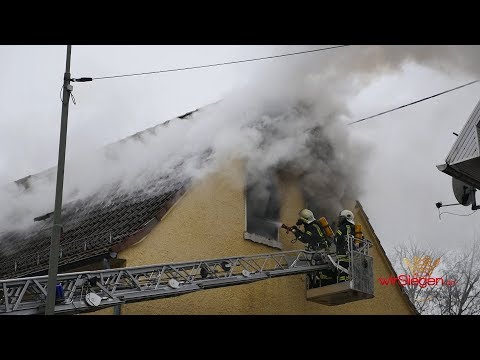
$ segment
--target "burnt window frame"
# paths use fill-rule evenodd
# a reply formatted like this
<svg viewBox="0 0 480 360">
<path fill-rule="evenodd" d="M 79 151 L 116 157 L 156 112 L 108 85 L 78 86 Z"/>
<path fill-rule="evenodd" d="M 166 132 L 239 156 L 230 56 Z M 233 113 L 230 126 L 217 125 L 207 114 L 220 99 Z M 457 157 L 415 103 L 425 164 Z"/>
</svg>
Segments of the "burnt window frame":
<svg viewBox="0 0 480 360">
<path fill-rule="evenodd" d="M 254 232 L 249 232 L 249 223 L 252 224 L 249 220 L 249 192 L 251 188 L 249 185 L 249 181 L 250 173 L 247 167 L 245 178 L 244 196 L 245 214 L 245 220 L 244 239 L 248 240 L 281 250 L 283 248 L 280 239 L 280 228 L 272 224 L 272 228 L 276 228 L 276 232 L 275 236 L 268 237 L 262 234 Z M 273 188 L 276 199 L 274 200 L 278 205 L 276 219 L 270 219 L 272 220 L 280 222 L 282 202 L 281 203 L 280 182 L 280 178 L 275 171 L 270 171 L 265 173 L 271 180 L 270 184 Z M 271 194 L 266 202 L 271 202 L 272 200 Z"/>
</svg>

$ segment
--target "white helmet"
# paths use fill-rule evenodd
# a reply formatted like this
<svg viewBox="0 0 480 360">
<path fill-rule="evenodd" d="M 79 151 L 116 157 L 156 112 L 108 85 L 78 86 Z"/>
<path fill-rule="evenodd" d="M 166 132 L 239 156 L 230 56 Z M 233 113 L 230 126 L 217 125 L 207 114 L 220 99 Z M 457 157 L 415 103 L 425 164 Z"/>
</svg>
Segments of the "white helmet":
<svg viewBox="0 0 480 360">
<path fill-rule="evenodd" d="M 312 223 L 315 219 L 314 215 L 312 211 L 308 209 L 304 209 L 299 212 L 299 214 L 300 218 L 305 222 L 308 224 Z"/>
<path fill-rule="evenodd" d="M 354 214 L 349 210 L 342 210 L 340 213 L 340 217 L 343 217 L 349 222 L 353 225 L 355 225 L 354 220 Z"/>
</svg>

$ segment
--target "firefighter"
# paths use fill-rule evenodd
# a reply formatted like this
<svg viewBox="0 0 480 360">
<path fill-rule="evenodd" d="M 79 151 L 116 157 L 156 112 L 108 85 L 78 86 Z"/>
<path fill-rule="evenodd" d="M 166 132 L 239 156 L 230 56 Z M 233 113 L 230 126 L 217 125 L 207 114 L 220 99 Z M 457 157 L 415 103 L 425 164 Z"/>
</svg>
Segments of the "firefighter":
<svg viewBox="0 0 480 360">
<path fill-rule="evenodd" d="M 355 228 L 354 217 L 353 213 L 349 210 L 342 210 L 339 215 L 339 220 L 337 229 L 335 237 L 335 242 L 337 254 L 337 260 L 339 261 L 339 265 L 343 267 L 348 270 L 349 264 L 348 246 L 348 242 L 349 236 L 355 236 Z M 348 275 L 344 272 L 340 271 L 339 273 L 338 280 L 339 282 L 348 280 Z"/>
<path fill-rule="evenodd" d="M 328 247 L 328 242 L 322 230 L 321 226 L 315 218 L 313 212 L 308 209 L 304 209 L 299 212 L 299 218 L 296 224 L 298 226 L 292 226 L 292 231 L 299 241 L 307 245 L 307 249 L 314 251 L 324 248 Z M 296 227 L 301 225 L 303 225 L 305 231 L 302 231 Z"/>
<path fill-rule="evenodd" d="M 326 249 L 330 246 L 327 238 L 324 234 L 320 223 L 316 220 L 312 211 L 308 209 L 304 209 L 299 212 L 299 218 L 296 224 L 297 226 L 293 226 L 291 230 L 298 240 L 307 245 L 307 250 L 312 251 L 316 251 L 320 249 Z M 315 274 L 310 277 L 310 281 L 311 287 L 318 287 L 322 285 L 327 285 L 335 282 L 335 273 L 329 270 L 325 270 Z M 303 225 L 305 231 L 302 231 L 297 227 Z"/>
</svg>

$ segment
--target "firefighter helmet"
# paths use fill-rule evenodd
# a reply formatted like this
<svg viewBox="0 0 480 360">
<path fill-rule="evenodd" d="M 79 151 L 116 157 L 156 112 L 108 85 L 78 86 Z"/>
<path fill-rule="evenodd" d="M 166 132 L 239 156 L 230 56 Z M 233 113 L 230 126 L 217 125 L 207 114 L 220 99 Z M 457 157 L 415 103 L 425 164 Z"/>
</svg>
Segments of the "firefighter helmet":
<svg viewBox="0 0 480 360">
<path fill-rule="evenodd" d="M 304 222 L 308 224 L 312 223 L 315 219 L 314 215 L 312 211 L 308 209 L 304 209 L 299 212 L 300 219 L 304 221 Z"/>
<path fill-rule="evenodd" d="M 342 210 L 340 213 L 340 217 L 342 217 L 346 219 L 349 222 L 354 225 L 355 225 L 354 221 L 354 217 L 353 213 L 349 210 Z"/>
</svg>

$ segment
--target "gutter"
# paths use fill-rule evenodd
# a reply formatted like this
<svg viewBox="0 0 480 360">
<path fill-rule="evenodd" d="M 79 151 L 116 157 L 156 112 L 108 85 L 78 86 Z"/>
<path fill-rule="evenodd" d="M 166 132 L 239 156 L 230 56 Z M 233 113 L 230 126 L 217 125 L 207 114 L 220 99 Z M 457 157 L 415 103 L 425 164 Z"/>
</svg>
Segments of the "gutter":
<svg viewBox="0 0 480 360">
<path fill-rule="evenodd" d="M 454 165 L 444 164 L 440 164 L 442 165 L 437 165 L 437 169 L 442 172 L 452 177 L 462 181 L 471 186 L 475 187 L 476 189 L 480 189 L 480 182 L 477 180 L 462 172 Z"/>
</svg>

